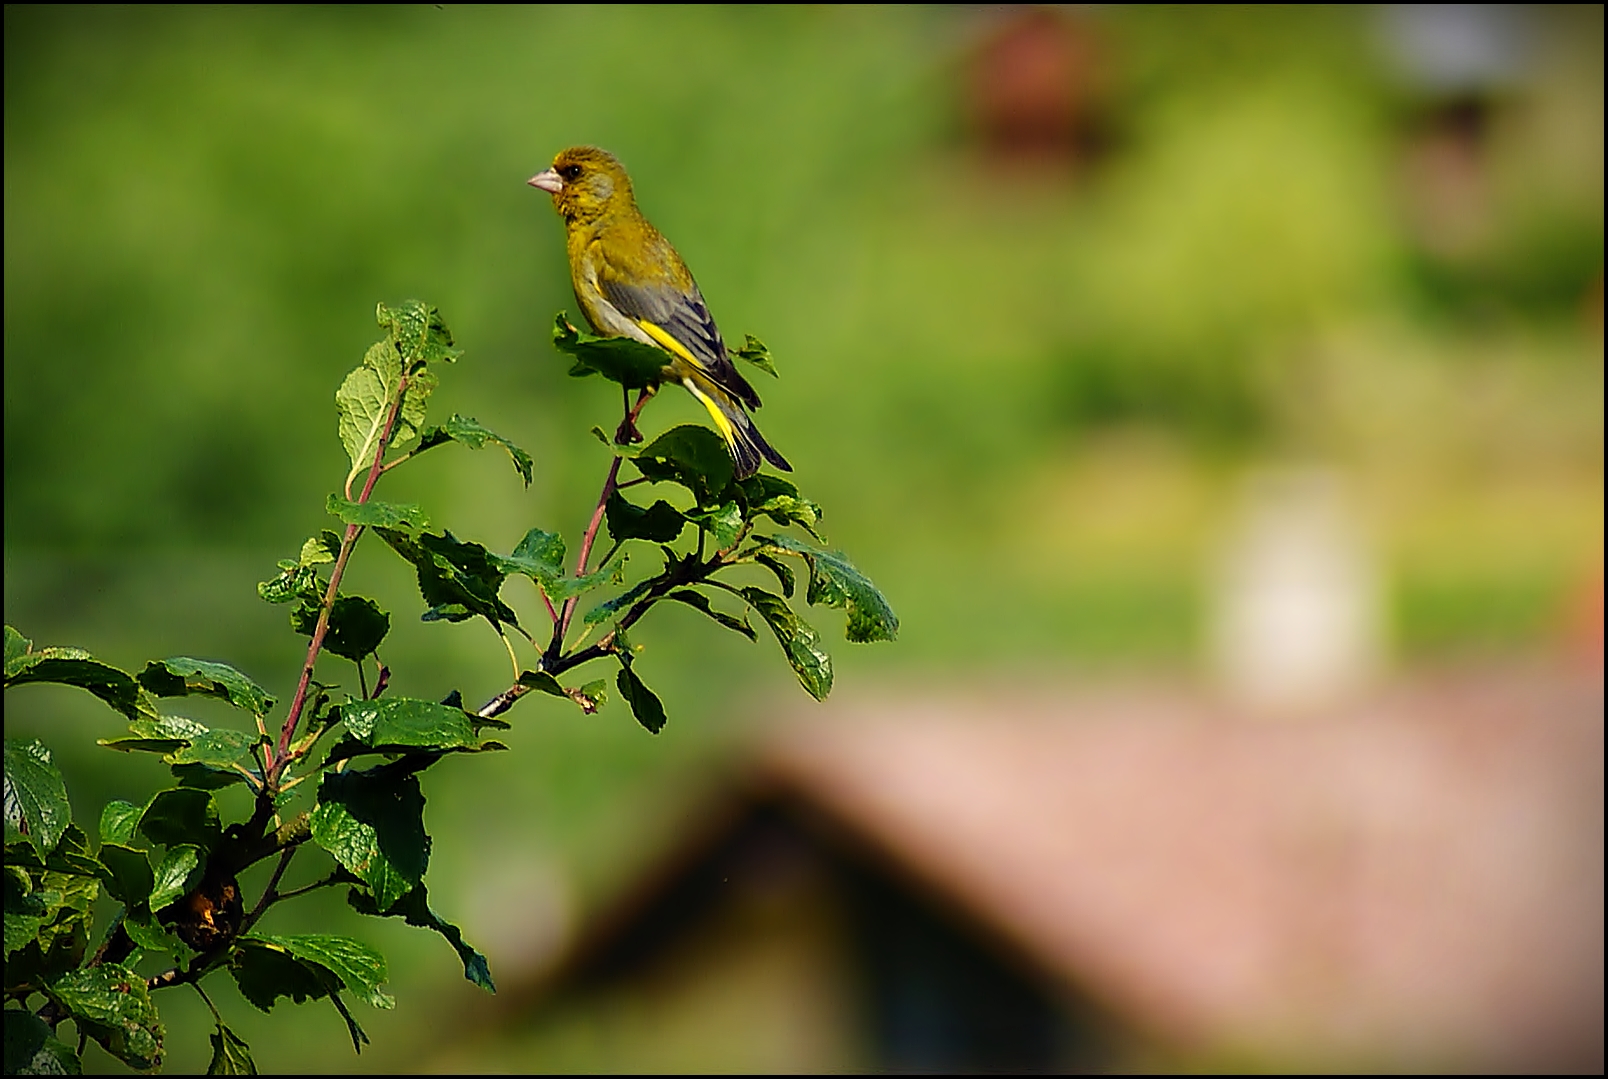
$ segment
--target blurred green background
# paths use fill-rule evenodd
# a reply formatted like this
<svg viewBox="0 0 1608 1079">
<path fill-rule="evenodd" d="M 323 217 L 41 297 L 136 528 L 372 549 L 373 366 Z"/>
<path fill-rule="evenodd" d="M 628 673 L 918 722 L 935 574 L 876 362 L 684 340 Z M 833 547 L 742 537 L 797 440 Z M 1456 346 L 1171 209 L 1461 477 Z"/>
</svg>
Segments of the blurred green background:
<svg viewBox="0 0 1608 1079">
<path fill-rule="evenodd" d="M 124 668 L 175 653 L 229 661 L 287 698 L 305 645 L 253 588 L 325 521 L 320 507 L 345 474 L 332 394 L 372 340 L 374 302 L 418 297 L 440 306 L 465 353 L 431 408 L 473 416 L 534 454 L 538 478 L 527 492 L 498 454 L 440 450 L 386 480 L 383 498 L 419 502 L 456 533 L 506 551 L 533 525 L 579 535 L 606 465 L 587 428 L 613 422 L 618 400 L 596 380 L 571 380 L 548 342 L 553 312 L 574 311 L 557 217 L 524 180 L 574 142 L 606 146 L 630 167 L 642 207 L 691 265 L 728 338 L 763 337 L 781 367 L 758 421 L 826 511 L 825 530 L 886 592 L 904 623 L 895 646 L 835 646 L 840 693 L 864 685 L 1134 671 L 1190 674 L 1201 667 L 1205 566 L 1243 476 L 1270 462 L 1318 462 L 1347 476 L 1388 582 L 1390 655 L 1400 665 L 1556 650 L 1588 601 L 1602 546 L 1602 8 L 1547 9 L 1523 18 L 1508 54 L 1458 66 L 1414 50 L 1399 13 L 1371 8 L 1094 8 L 1063 12 L 1079 73 L 1049 119 L 1034 120 L 1032 87 L 997 93 L 998 11 L 963 8 L 577 8 L 7 9 L 5 13 L 5 617 L 39 644 L 77 644 Z M 737 738 L 798 689 L 768 639 L 755 646 L 673 610 L 647 623 L 641 672 L 667 702 L 671 726 L 651 739 L 616 701 L 594 718 L 551 702 L 521 705 L 507 755 L 445 762 L 428 776 L 432 900 L 509 979 L 547 959 L 566 928 L 645 855 Z M 263 1070 L 415 1067 L 441 1035 L 418 1020 L 469 992 L 447 946 L 397 924 L 352 926 L 389 953 L 398 1010 L 361 1016 L 376 1045 L 355 1059 L 333 1009 L 286 1007 L 270 1018 L 219 992 Z M 410 573 L 384 549 L 363 547 L 347 581 L 394 612 L 386 653 L 399 693 L 484 699 L 506 684 L 506 655 L 484 626 L 419 625 Z M 8 699 L 7 732 L 41 736 L 65 766 L 80 821 L 111 797 L 141 798 L 166 770 L 95 748 L 116 718 L 85 695 L 31 686 Z M 171 1070 L 205 1067 L 201 1004 L 167 993 Z M 285 932 L 347 917 L 337 895 L 274 916 Z M 668 393 L 646 413 L 650 431 L 700 416 L 686 395 Z M 586 1067 L 585 1053 L 521 1066 Z M 535 622 L 533 595 L 509 596 Z"/>
</svg>

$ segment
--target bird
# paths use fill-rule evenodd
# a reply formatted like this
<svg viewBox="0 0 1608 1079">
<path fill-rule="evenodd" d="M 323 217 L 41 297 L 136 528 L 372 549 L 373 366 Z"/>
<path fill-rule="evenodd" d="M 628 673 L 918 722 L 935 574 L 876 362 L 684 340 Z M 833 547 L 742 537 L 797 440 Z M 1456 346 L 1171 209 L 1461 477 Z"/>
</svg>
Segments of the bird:
<svg viewBox="0 0 1608 1079">
<path fill-rule="evenodd" d="M 743 479 L 759 471 L 763 460 L 787 472 L 791 464 L 764 439 L 747 412 L 761 407 L 759 395 L 731 362 L 720 332 L 694 279 L 678 252 L 639 210 L 628 173 L 616 156 L 594 146 L 576 146 L 558 152 L 550 167 L 530 178 L 528 184 L 552 195 L 554 208 L 565 223 L 567 254 L 575 296 L 588 323 L 601 336 L 631 338 L 669 354 L 660 380 L 679 383 L 705 407 L 729 450 L 735 478 Z"/>
</svg>

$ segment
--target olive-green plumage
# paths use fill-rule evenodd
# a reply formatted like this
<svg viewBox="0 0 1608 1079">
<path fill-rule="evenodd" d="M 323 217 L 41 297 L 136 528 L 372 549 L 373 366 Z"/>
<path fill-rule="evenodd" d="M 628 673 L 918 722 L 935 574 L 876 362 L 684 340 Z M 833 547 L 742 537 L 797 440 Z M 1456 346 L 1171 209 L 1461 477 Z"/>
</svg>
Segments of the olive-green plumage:
<svg viewBox="0 0 1608 1079">
<path fill-rule="evenodd" d="M 629 337 L 664 350 L 668 356 L 662 378 L 685 386 L 706 408 L 729 448 L 739 479 L 758 471 L 762 457 L 778 468 L 792 471 L 786 460 L 766 442 L 745 410 L 760 408 L 759 396 L 733 365 L 697 285 L 677 251 L 638 210 L 627 172 L 615 157 L 595 147 L 575 147 L 559 152 L 551 167 L 528 182 L 552 194 L 555 208 L 565 222 L 568 258 L 575 295 L 587 320 L 599 335 Z"/>
</svg>

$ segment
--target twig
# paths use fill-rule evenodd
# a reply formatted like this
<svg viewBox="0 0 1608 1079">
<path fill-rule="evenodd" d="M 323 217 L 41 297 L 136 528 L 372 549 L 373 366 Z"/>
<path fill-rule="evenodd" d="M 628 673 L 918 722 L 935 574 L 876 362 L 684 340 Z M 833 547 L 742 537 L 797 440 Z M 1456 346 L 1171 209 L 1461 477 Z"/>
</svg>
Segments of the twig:
<svg viewBox="0 0 1608 1079">
<path fill-rule="evenodd" d="M 344 570 L 362 528 L 356 524 L 347 524 L 340 549 L 321 604 L 318 618 L 291 706 L 281 730 L 277 750 L 266 778 L 270 788 L 290 761 L 290 743 L 304 707 L 314 667 L 328 631 L 330 617 Z M 365 484 L 356 502 L 366 504 L 383 469 L 383 456 L 392 436 L 409 383 L 409 376 L 404 372 L 398 383 Z"/>
</svg>

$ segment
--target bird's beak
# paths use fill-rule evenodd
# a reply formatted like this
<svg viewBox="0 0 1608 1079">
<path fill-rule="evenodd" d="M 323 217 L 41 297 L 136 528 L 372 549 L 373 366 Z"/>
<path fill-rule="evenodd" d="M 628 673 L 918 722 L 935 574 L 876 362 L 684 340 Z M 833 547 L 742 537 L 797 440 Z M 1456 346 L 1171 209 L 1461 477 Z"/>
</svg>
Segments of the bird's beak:
<svg viewBox="0 0 1608 1079">
<path fill-rule="evenodd" d="M 564 186 L 562 179 L 554 169 L 550 168 L 528 179 L 528 184 L 555 195 L 561 192 Z"/>
</svg>

